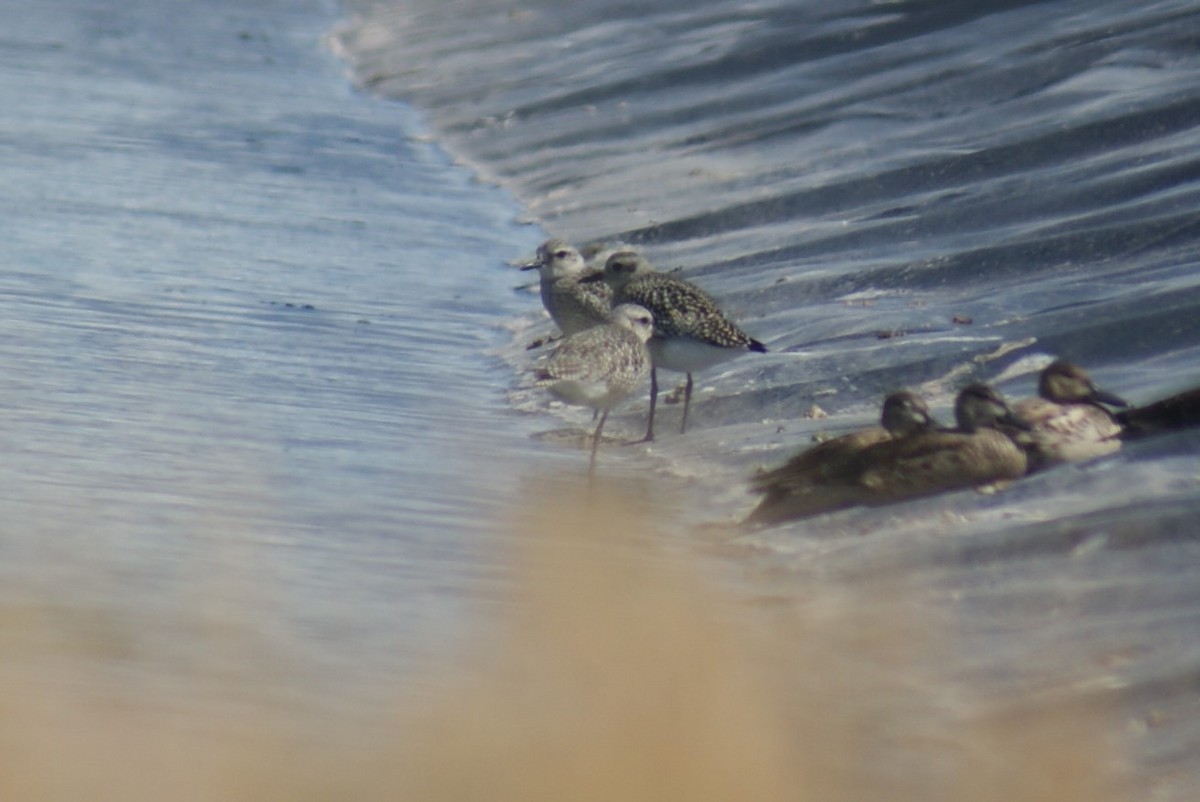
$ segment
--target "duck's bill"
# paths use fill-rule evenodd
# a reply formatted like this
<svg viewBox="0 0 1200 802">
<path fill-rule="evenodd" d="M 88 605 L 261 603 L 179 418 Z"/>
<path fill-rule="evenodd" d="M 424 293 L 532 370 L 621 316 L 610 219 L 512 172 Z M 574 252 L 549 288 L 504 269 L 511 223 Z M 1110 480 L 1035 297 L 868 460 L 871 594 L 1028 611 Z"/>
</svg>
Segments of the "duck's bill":
<svg viewBox="0 0 1200 802">
<path fill-rule="evenodd" d="M 1102 403 L 1111 406 L 1122 408 L 1130 406 L 1128 402 L 1122 398 L 1116 395 L 1100 389 L 1095 389 L 1091 396 L 1092 402 Z"/>
<path fill-rule="evenodd" d="M 1009 412 L 997 420 L 1003 424 L 1022 431 L 1033 431 L 1033 426 L 1029 423 L 1012 412 Z"/>
</svg>

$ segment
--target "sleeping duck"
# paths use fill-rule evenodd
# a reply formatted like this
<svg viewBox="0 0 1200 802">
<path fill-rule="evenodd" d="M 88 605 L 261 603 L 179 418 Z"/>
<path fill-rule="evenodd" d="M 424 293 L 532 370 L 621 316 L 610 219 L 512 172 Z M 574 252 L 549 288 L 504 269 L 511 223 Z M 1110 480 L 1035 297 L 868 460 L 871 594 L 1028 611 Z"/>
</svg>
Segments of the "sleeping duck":
<svg viewBox="0 0 1200 802">
<path fill-rule="evenodd" d="M 1043 369 L 1039 379 L 1038 396 L 1020 401 L 1013 405 L 1013 413 L 1030 427 L 1030 432 L 1018 434 L 1015 438 L 1027 449 L 1030 473 L 1064 462 L 1088 459 L 1114 452 L 1120 448 L 1122 426 L 1105 406 L 1118 407 L 1129 406 L 1125 400 L 1096 386 L 1083 368 L 1065 360 L 1056 360 Z"/>
<path fill-rule="evenodd" d="M 1002 429 L 1026 431 L 1029 426 L 1013 415 L 1002 396 L 986 384 L 973 384 L 960 391 L 955 406 L 956 427 L 950 430 L 933 427 L 926 412 L 923 424 L 905 427 L 860 448 L 839 449 L 827 458 L 815 453 L 817 447 L 755 480 L 752 488 L 766 497 L 747 519 L 747 523 L 771 523 L 805 517 L 856 505 L 880 505 L 961 488 L 982 486 L 1022 477 L 1028 466 L 1026 454 Z M 910 413 L 913 422 L 921 420 L 919 413 Z"/>
</svg>

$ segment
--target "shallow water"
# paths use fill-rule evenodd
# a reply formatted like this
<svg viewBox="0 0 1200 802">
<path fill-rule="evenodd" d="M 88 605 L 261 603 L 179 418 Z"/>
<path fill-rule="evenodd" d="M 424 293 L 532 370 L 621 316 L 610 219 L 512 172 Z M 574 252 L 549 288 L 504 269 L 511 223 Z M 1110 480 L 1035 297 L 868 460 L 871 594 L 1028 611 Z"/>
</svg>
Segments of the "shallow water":
<svg viewBox="0 0 1200 802">
<path fill-rule="evenodd" d="M 550 327 L 505 261 L 527 255 L 546 233 L 636 243 L 663 266 L 682 265 L 773 350 L 701 375 L 693 432 L 668 437 L 677 407 L 664 408 L 663 437 L 651 447 L 604 448 L 603 471 L 637 477 L 681 519 L 724 522 L 749 509 L 744 477 L 823 433 L 864 425 L 884 390 L 912 384 L 942 408 L 967 378 L 995 379 L 1011 395 L 1031 393 L 1035 370 L 1054 354 L 1081 360 L 1104 386 L 1139 402 L 1200 381 L 1195 161 L 1197 18 L 1190 3 L 792 3 L 524 4 L 519 8 L 412 0 L 388 8 L 347 2 L 369 14 L 340 26 L 331 44 L 373 92 L 415 101 L 429 122 L 407 106 L 356 93 L 320 41 L 339 11 L 321 0 L 185 4 L 58 0 L 0 10 L 4 137 L 4 360 L 7 382 L 0 598 L 8 624 L 25 608 L 48 609 L 73 645 L 58 656 L 142 688 L 189 677 L 269 676 L 303 702 L 369 703 L 460 632 L 470 605 L 499 587 L 491 521 L 538 476 L 582 474 L 586 453 L 571 447 L 589 414 L 552 407 L 520 379 Z M 745 596 L 766 604 L 796 597 L 809 578 L 895 584 L 955 622 L 954 658 L 929 668 L 941 685 L 983 691 L 999 702 L 1095 698 L 1119 704 L 1122 742 L 1136 758 L 1146 798 L 1192 800 L 1198 782 L 1196 516 L 1200 503 L 1200 439 L 1191 434 L 1144 442 L 1111 459 L 1049 472 L 989 498 L 967 493 L 742 535 L 702 530 L 733 555 Z M 631 402 L 611 430 L 639 433 L 643 410 Z M 830 418 L 801 417 L 815 401 Z"/>
<path fill-rule="evenodd" d="M 1059 355 L 1087 365 L 1100 385 L 1139 403 L 1200 383 L 1200 231 L 1195 147 L 1200 135 L 1196 6 L 1192 2 L 816 3 L 524 3 L 517 9 L 484 3 L 395 0 L 389 5 L 347 3 L 360 12 L 335 38 L 362 86 L 421 106 L 446 146 L 481 173 L 511 189 L 548 232 L 581 242 L 622 240 L 706 286 L 772 354 L 747 356 L 701 376 L 692 432 L 606 456 L 703 491 L 688 513 L 734 520 L 753 505 L 743 480 L 758 464 L 774 464 L 821 432 L 837 433 L 870 422 L 882 393 L 905 385 L 922 391 L 944 419 L 955 389 L 973 379 L 993 381 L 1009 396 L 1031 395 L 1039 368 Z M 1199 785 L 1200 726 L 1193 693 L 1200 660 L 1194 641 L 1200 618 L 1195 519 L 1200 509 L 1200 439 L 1190 434 L 1139 443 L 1112 458 L 1050 472 L 989 498 L 966 493 L 879 510 L 851 511 L 735 538 L 732 545 L 752 579 L 746 593 L 791 596 L 806 577 L 899 581 L 958 622 L 960 660 L 940 667 L 942 681 L 989 688 L 999 700 L 1096 697 L 1120 703 L 1123 740 L 1140 761 L 1142 788 L 1150 799 L 1191 799 Z M 612 425 L 640 432 L 643 408 L 633 403 Z M 528 362 L 521 333 L 507 354 L 517 372 Z M 541 332 L 536 306 L 519 319 Z M 514 390 L 516 406 L 534 408 L 537 400 Z M 814 402 L 831 416 L 805 418 Z"/>
<path fill-rule="evenodd" d="M 463 621 L 463 606 L 495 585 L 487 522 L 512 488 L 513 477 L 500 461 L 510 440 L 532 449 L 526 419 L 510 414 L 498 385 L 510 376 L 485 351 L 509 340 L 496 322 L 527 307 L 497 266 L 534 245 L 540 233 L 516 222 L 510 195 L 479 183 L 419 137 L 426 129 L 414 110 L 357 93 L 320 39 L 336 19 L 336 8 L 324 2 L 56 2 L 8 3 L 0 13 L 0 81 L 4 82 L 1 223 L 6 244 L 0 294 L 5 309 L 0 350 L 5 375 L 0 572 L 7 609 L 48 607 L 79 618 L 96 665 L 151 680 L 244 667 L 247 652 L 223 643 L 222 633 L 252 631 L 253 653 L 284 663 L 299 690 L 353 698 L 444 646 Z"/>
</svg>

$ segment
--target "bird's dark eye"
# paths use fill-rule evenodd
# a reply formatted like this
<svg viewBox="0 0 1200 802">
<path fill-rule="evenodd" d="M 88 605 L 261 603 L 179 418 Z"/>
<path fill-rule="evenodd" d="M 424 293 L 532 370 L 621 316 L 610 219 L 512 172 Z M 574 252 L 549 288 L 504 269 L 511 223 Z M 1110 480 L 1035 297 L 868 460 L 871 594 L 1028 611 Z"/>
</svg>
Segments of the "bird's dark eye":
<svg viewBox="0 0 1200 802">
<path fill-rule="evenodd" d="M 560 250 L 554 253 L 555 258 L 561 259 L 565 259 L 569 256 L 569 252 L 565 250 Z"/>
</svg>

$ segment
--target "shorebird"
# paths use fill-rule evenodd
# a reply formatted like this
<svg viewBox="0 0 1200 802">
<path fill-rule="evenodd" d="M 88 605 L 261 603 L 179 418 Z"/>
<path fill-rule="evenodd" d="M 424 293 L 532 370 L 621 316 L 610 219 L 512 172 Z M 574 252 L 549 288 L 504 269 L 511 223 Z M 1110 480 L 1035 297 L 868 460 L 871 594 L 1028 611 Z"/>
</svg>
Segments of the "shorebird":
<svg viewBox="0 0 1200 802">
<path fill-rule="evenodd" d="M 613 304 L 635 303 L 649 310 L 654 318 L 654 335 L 649 343 L 652 364 L 649 420 L 643 443 L 654 440 L 654 418 L 658 391 L 657 372 L 658 368 L 687 373 L 680 433 L 685 433 L 693 385 L 693 373 L 704 370 L 748 351 L 767 352 L 764 344 L 748 335 L 727 319 L 713 299 L 698 287 L 680 278 L 655 271 L 646 259 L 634 252 L 622 251 L 609 256 L 601 277 L 582 278 L 581 283 L 597 283 L 601 280 L 613 288 Z"/>
<path fill-rule="evenodd" d="M 580 283 L 581 278 L 602 272 L 588 267 L 580 252 L 563 239 L 550 239 L 539 246 L 535 260 L 522 266 L 522 270 L 538 269 L 540 277 L 540 294 L 544 306 L 564 335 L 569 336 L 585 329 L 606 323 L 612 306 L 612 289 L 603 282 Z"/>
<path fill-rule="evenodd" d="M 827 485 L 851 471 L 860 454 L 868 448 L 886 441 L 908 436 L 937 427 L 924 401 L 913 392 L 903 391 L 887 396 L 882 406 L 881 425 L 849 433 L 820 443 L 798 454 L 779 467 L 759 473 L 751 479 L 751 491 L 764 497 L 746 520 L 746 524 L 769 524 L 803 516 L 811 509 L 826 509 L 827 499 L 822 497 Z"/>
<path fill-rule="evenodd" d="M 856 505 L 876 506 L 967 487 L 981 487 L 1019 478 L 1027 472 L 1026 452 L 997 427 L 1027 428 L 1012 414 L 1002 396 L 985 384 L 973 384 L 962 390 L 955 401 L 956 428 L 952 429 L 928 428 L 877 442 L 811 473 L 803 482 L 810 488 L 802 495 L 793 487 L 787 519 L 801 518 Z M 776 516 L 759 522 L 775 523 L 786 517 Z"/>
<path fill-rule="evenodd" d="M 645 308 L 632 304 L 621 304 L 611 311 L 608 323 L 573 334 L 562 341 L 543 365 L 535 370 L 535 385 L 547 389 L 558 398 L 569 403 L 590 407 L 600 412 L 599 422 L 593 435 L 589 465 L 589 475 L 594 471 L 598 443 L 610 410 L 641 384 L 651 367 L 646 344 L 653 331 L 653 317 Z"/>
<path fill-rule="evenodd" d="M 1086 371 L 1073 363 L 1061 359 L 1053 362 L 1043 369 L 1039 379 L 1038 396 L 1017 402 L 1013 407 L 1015 415 L 1030 426 L 1031 431 L 1017 435 L 1016 439 L 1026 450 L 1029 457 L 1029 472 L 1037 471 L 1063 462 L 1087 459 L 1115 452 L 1120 448 L 1122 427 L 1104 404 L 1115 407 L 1129 406 L 1124 399 L 1096 387 Z"/>
</svg>

